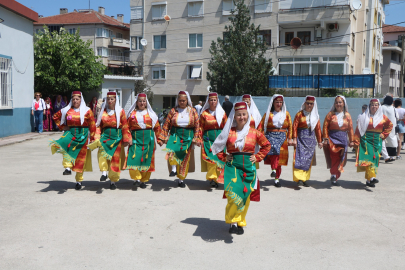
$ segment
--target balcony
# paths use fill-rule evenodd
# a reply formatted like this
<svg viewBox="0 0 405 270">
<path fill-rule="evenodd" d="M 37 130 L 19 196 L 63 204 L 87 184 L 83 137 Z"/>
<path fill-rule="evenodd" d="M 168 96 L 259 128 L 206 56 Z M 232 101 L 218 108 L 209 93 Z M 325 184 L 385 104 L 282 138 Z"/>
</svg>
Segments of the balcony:
<svg viewBox="0 0 405 270">
<path fill-rule="evenodd" d="M 312 7 L 296 9 L 292 9 L 280 10 L 278 16 L 278 21 L 280 25 L 284 24 L 297 23 L 312 24 L 315 22 L 320 24 L 321 21 L 328 22 L 333 22 L 350 21 L 350 6 L 324 6 L 322 7 Z"/>
<path fill-rule="evenodd" d="M 108 60 L 111 61 L 125 62 L 129 62 L 130 61 L 130 57 L 125 56 L 121 56 L 112 55 L 108 56 Z"/>
<path fill-rule="evenodd" d="M 348 51 L 350 47 L 348 43 L 341 43 L 319 42 L 314 41 L 309 45 L 303 45 L 297 49 L 294 49 L 289 46 L 283 46 L 277 47 L 277 57 L 283 57 L 316 56 L 329 56 L 333 57 L 334 56 L 339 57 L 348 55 Z"/>
<path fill-rule="evenodd" d="M 110 40 L 109 47 L 114 47 L 125 48 L 129 49 L 130 47 L 130 40 L 121 38 L 111 38 Z"/>
</svg>

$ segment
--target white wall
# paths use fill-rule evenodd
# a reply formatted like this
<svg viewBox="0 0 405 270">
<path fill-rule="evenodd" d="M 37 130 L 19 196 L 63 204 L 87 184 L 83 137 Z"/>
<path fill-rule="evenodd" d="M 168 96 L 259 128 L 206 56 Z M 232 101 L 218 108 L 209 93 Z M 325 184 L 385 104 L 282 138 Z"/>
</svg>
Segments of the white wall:
<svg viewBox="0 0 405 270">
<path fill-rule="evenodd" d="M 10 56 L 13 60 L 12 81 L 13 103 L 13 108 L 18 108 L 31 107 L 32 100 L 34 99 L 34 69 L 33 36 L 33 22 L 15 13 L 1 7 L 0 8 L 0 14 L 4 22 L 0 23 L 0 55 Z"/>
</svg>

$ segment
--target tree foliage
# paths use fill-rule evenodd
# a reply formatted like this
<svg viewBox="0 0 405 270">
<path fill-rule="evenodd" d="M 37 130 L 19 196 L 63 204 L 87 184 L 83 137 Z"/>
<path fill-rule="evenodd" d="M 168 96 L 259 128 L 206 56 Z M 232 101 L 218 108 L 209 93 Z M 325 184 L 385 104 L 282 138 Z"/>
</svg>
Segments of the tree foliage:
<svg viewBox="0 0 405 270">
<path fill-rule="evenodd" d="M 212 90 L 222 95 L 240 95 L 246 93 L 254 95 L 269 95 L 268 84 L 268 76 L 271 75 L 272 63 L 271 58 L 266 60 L 265 55 L 267 46 L 262 40 L 258 38 L 260 27 L 250 23 L 251 20 L 249 8 L 245 5 L 243 0 L 234 0 L 236 7 L 236 11 L 231 11 L 232 15 L 229 19 L 232 24 L 225 26 L 224 39 L 218 38 L 216 42 L 213 40 L 210 47 L 211 59 L 208 65 L 207 79 L 210 83 Z"/>
<path fill-rule="evenodd" d="M 61 28 L 59 33 L 56 31 L 50 33 L 47 27 L 44 27 L 43 32 L 35 35 L 34 48 L 35 73 L 34 78 L 35 90 L 47 95 L 52 94 L 68 94 L 72 91 L 78 90 L 84 92 L 93 91 L 102 84 L 106 68 L 102 63 L 96 60 L 99 58 L 90 47 L 91 41 L 84 42 L 79 35 L 79 31 L 74 34 L 69 34 L 65 29 Z"/>
</svg>

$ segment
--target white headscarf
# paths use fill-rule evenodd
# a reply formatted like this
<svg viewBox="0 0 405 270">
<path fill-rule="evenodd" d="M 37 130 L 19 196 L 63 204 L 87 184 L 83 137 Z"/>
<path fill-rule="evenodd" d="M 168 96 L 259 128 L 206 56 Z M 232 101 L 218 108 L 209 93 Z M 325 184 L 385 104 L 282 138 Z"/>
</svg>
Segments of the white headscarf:
<svg viewBox="0 0 405 270">
<path fill-rule="evenodd" d="M 83 125 L 84 121 L 84 117 L 88 110 L 90 110 L 90 108 L 86 106 L 86 104 L 84 100 L 82 92 L 80 92 L 81 96 L 81 101 L 79 109 L 80 111 L 80 117 L 81 125 Z M 61 109 L 62 116 L 61 119 L 61 123 L 59 124 L 64 125 L 62 124 L 66 123 L 66 115 L 68 111 L 72 108 L 72 103 L 73 91 L 71 97 L 69 104 L 65 107 Z"/>
<path fill-rule="evenodd" d="M 339 96 L 336 96 L 332 106 L 330 110 L 332 113 L 336 114 L 338 121 L 339 128 L 343 126 L 343 121 L 345 113 L 348 112 L 348 106 L 345 97 L 341 95 L 337 95 Z M 344 103 L 344 108 L 342 112 L 340 113 L 335 112 L 335 102 L 338 97 L 342 98 L 342 99 Z"/>
<path fill-rule="evenodd" d="M 283 95 L 275 94 L 271 99 L 267 110 L 265 119 L 264 128 L 264 133 L 266 133 L 267 129 L 268 121 L 270 114 L 271 109 L 273 104 L 274 99 L 275 99 L 280 96 L 283 97 L 283 104 L 280 112 L 277 113 L 277 119 L 274 118 L 276 117 L 273 117 L 273 123 L 275 120 L 277 120 L 278 124 L 282 126 L 286 118 L 286 113 L 287 111 L 286 106 Z"/>
<path fill-rule="evenodd" d="M 215 110 L 215 116 L 219 127 L 221 126 L 222 120 L 225 113 L 225 112 L 219 102 L 218 97 L 217 98 L 218 102 Z M 209 95 L 208 95 L 205 103 L 202 109 L 201 108 L 201 113 L 205 111 L 205 110 L 210 108 L 209 102 Z"/>
<path fill-rule="evenodd" d="M 120 105 L 119 104 L 119 99 L 118 95 L 116 95 L 115 111 L 117 126 L 117 128 L 119 128 L 120 122 L 120 116 L 122 109 Z M 97 127 L 99 127 L 102 119 L 102 116 L 104 112 L 106 105 L 108 102 L 108 98 L 106 97 L 103 101 L 102 106 L 101 104 L 101 109 L 98 116 L 96 124 Z"/>
<path fill-rule="evenodd" d="M 236 122 L 234 118 L 235 114 L 235 104 L 234 104 L 227 121 L 222 131 L 218 137 L 216 139 L 212 145 L 211 148 L 213 154 L 216 155 L 224 149 L 226 145 L 227 140 L 232 127 L 236 127 Z M 250 127 L 250 119 L 248 119 L 242 130 L 238 132 L 236 142 L 235 140 L 235 145 L 236 147 L 240 146 L 244 146 L 245 141 L 245 137 L 248 135 Z M 248 115 L 250 115 L 250 109 L 248 105 L 247 108 Z"/>
<path fill-rule="evenodd" d="M 179 106 L 178 101 L 178 97 L 180 92 L 185 92 L 187 96 L 188 104 L 186 105 L 192 107 L 192 102 L 189 94 L 188 91 L 179 91 L 179 92 L 176 98 L 175 107 L 178 107 Z"/>
<path fill-rule="evenodd" d="M 319 115 L 318 111 L 316 98 L 314 97 L 315 98 L 314 102 L 314 106 L 310 114 L 310 119 L 311 131 L 315 131 L 314 130 L 319 120 Z M 313 97 L 314 96 L 307 95 L 301 107 L 301 110 L 304 111 L 305 111 L 305 103 L 307 98 L 309 97 Z"/>
<path fill-rule="evenodd" d="M 156 123 L 157 123 L 158 119 L 158 117 L 151 107 L 146 94 L 147 110 L 148 114 L 152 121 L 152 129 L 154 128 Z M 135 97 L 135 101 L 132 105 L 127 113 L 127 118 L 129 118 L 131 114 L 136 108 L 137 101 L 139 94 Z"/>
<path fill-rule="evenodd" d="M 261 121 L 262 117 L 251 95 L 249 95 L 251 100 L 250 111 L 251 116 L 252 116 L 255 121 L 255 128 L 257 128 Z M 242 95 L 242 99 L 243 101 L 243 97 Z M 247 122 L 250 122 L 250 118 L 249 121 Z M 247 93 L 246 95 L 248 95 Z"/>
<path fill-rule="evenodd" d="M 359 118 L 357 120 L 357 126 L 359 130 L 361 136 L 363 136 L 366 132 L 369 124 L 370 118 L 370 117 L 373 118 L 373 127 L 375 128 L 383 119 L 383 113 L 381 104 L 379 100 L 377 98 L 378 104 L 379 102 L 379 107 L 375 114 L 374 115 L 370 115 L 369 106 L 366 111 L 366 112 L 359 116 Z M 372 99 L 373 100 L 372 98 L 370 101 L 370 103 Z"/>
</svg>

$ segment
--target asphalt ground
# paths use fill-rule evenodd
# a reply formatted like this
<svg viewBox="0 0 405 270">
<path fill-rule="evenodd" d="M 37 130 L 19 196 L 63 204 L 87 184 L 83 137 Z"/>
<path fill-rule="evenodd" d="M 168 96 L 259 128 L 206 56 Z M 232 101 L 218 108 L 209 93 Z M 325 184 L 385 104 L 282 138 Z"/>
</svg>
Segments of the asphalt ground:
<svg viewBox="0 0 405 270">
<path fill-rule="evenodd" d="M 196 162 L 196 173 L 190 173 L 186 181 L 187 188 L 179 188 L 173 178 L 169 178 L 163 148 L 158 147 L 156 154 L 156 168 L 146 189 L 137 189 L 130 179 L 128 171 L 123 171 L 116 190 L 109 190 L 109 182 L 99 182 L 100 174 L 98 169 L 95 150 L 92 155 L 93 171 L 84 174 L 83 189 L 76 192 L 74 176 L 62 176 L 61 154 L 50 155 L 49 139 L 58 138 L 60 133 L 16 144 L 0 147 L 0 177 L 1 181 L 0 198 L 0 269 L 227 269 L 232 268 L 271 269 L 405 269 L 405 200 L 404 169 L 405 159 L 389 164 L 381 163 L 377 177 L 381 182 L 374 188 L 366 188 L 364 173 L 356 173 L 354 154 L 350 152 L 347 165 L 340 181 L 341 187 L 331 187 L 322 151 L 317 151 L 317 166 L 313 168 L 309 187 L 298 188 L 292 180 L 292 158 L 290 150 L 289 166 L 283 167 L 281 188 L 274 188 L 269 166 L 260 163 L 258 174 L 261 181 L 261 202 L 251 202 L 244 235 L 230 235 L 224 220 L 226 200 L 222 199 L 223 186 L 212 190 Z M 196 160 L 199 161 L 200 149 L 196 148 Z"/>
</svg>

